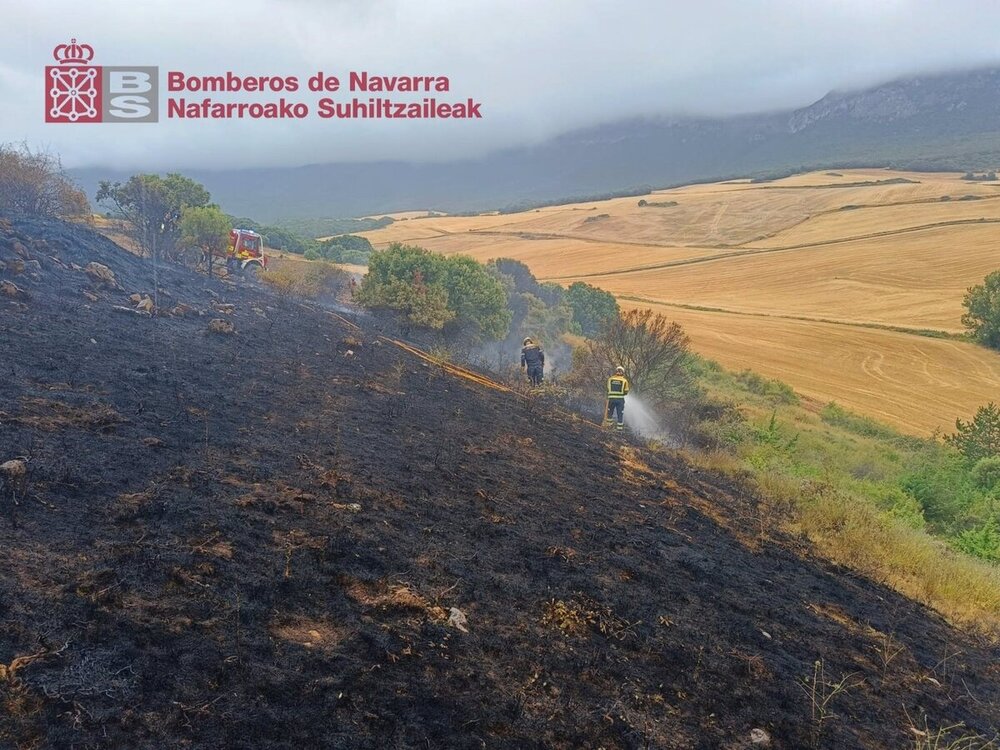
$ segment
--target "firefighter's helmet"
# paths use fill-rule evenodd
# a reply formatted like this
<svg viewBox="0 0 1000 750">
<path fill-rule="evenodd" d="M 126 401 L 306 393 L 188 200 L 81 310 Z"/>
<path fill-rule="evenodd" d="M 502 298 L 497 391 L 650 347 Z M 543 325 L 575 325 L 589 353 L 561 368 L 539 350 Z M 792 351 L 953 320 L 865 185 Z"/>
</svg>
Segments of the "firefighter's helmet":
<svg viewBox="0 0 1000 750">
<path fill-rule="evenodd" d="M 530 337 L 526 337 L 523 341 L 523 345 L 526 346 L 532 343 L 532 339 Z"/>
<path fill-rule="evenodd" d="M 623 366 L 619 366 L 615 368 L 615 373 L 619 375 L 624 375 L 625 371 L 624 367 Z"/>
</svg>

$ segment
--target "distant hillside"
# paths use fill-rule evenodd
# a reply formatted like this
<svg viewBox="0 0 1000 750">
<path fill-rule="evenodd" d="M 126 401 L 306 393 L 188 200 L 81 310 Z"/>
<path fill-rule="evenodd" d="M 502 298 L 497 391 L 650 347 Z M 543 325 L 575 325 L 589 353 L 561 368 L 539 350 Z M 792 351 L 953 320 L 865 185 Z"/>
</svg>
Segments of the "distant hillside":
<svg viewBox="0 0 1000 750">
<path fill-rule="evenodd" d="M 643 185 L 664 186 L 686 181 L 786 172 L 804 166 L 890 166 L 925 169 L 987 169 L 1000 164 L 1000 68 L 905 79 L 858 92 L 831 93 L 808 107 L 792 111 L 724 119 L 668 119 L 628 121 L 566 134 L 537 146 L 499 151 L 480 159 L 433 164 L 386 162 L 222 171 L 189 170 L 229 212 L 269 222 L 298 217 L 341 217 L 416 208 L 449 211 L 484 210 L 527 202 L 621 190 Z M 98 180 L 128 176 L 94 168 L 75 171 L 76 178 L 93 194 Z"/>
</svg>

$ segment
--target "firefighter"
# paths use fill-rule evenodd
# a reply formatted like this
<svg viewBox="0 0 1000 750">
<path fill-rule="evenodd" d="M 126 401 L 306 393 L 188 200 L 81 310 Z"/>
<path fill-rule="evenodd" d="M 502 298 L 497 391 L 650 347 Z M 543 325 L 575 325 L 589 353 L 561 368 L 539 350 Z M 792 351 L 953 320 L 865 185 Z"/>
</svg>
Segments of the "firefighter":
<svg viewBox="0 0 1000 750">
<path fill-rule="evenodd" d="M 545 360 L 544 353 L 540 346 L 534 343 L 530 337 L 526 337 L 523 342 L 523 347 L 521 353 L 521 366 L 522 370 L 526 369 L 529 382 L 532 386 L 536 386 L 540 385 L 543 379 L 544 362 Z"/>
<path fill-rule="evenodd" d="M 622 366 L 617 366 L 614 374 L 607 380 L 607 409 L 605 421 L 605 426 L 609 427 L 613 425 L 618 430 L 623 430 L 625 397 L 629 392 L 629 383 Z M 614 419 L 617 414 L 617 420 Z"/>
</svg>

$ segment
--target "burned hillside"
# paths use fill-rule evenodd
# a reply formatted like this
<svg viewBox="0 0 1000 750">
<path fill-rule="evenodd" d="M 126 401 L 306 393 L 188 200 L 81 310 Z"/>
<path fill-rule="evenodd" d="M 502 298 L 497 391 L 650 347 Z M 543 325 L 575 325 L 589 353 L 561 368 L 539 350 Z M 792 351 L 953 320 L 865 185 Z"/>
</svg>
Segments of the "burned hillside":
<svg viewBox="0 0 1000 750">
<path fill-rule="evenodd" d="M 764 530 L 753 496 L 666 453 L 650 451 L 479 380 L 462 378 L 379 335 L 374 329 L 256 286 L 212 281 L 175 266 L 153 266 L 81 226 L 19 219 L 0 225 L 0 462 L 24 457 L 28 479 L 19 493 L 6 481 L 0 503 L 0 748 L 901 748 L 951 726 L 948 736 L 993 738 L 1000 724 L 1000 650 L 948 626 L 935 612 L 815 558 L 801 541 Z"/>
</svg>

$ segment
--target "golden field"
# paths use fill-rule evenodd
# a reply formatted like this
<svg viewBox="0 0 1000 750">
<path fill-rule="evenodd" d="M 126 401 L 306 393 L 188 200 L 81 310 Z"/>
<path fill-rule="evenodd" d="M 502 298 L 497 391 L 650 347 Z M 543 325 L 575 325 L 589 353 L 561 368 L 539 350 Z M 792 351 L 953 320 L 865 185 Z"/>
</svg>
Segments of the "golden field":
<svg viewBox="0 0 1000 750">
<path fill-rule="evenodd" d="M 695 350 L 731 368 L 748 368 L 786 381 L 807 397 L 824 403 L 832 400 L 916 434 L 951 428 L 956 417 L 967 417 L 986 400 L 1000 400 L 1000 354 L 955 339 L 927 337 L 916 332 L 961 333 L 961 300 L 966 288 L 1000 267 L 1000 183 L 966 182 L 956 173 L 920 173 L 862 169 L 807 173 L 767 183 L 732 182 L 687 186 L 641 197 L 651 205 L 640 208 L 637 197 L 543 208 L 518 214 L 419 218 L 411 216 L 365 235 L 378 247 L 398 240 L 445 253 L 465 253 L 482 260 L 505 256 L 526 262 L 540 279 L 567 284 L 579 279 L 613 292 L 625 306 L 650 306 L 677 319 L 690 333 Z"/>
</svg>

